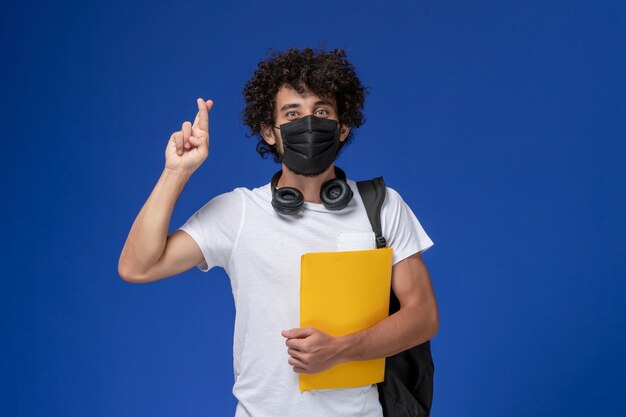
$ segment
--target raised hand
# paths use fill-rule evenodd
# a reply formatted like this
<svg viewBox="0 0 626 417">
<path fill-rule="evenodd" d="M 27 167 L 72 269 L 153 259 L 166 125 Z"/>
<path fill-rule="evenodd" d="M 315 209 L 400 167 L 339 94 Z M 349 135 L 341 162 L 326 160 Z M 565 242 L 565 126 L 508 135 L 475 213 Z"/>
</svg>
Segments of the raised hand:
<svg viewBox="0 0 626 417">
<path fill-rule="evenodd" d="M 165 153 L 166 161 L 165 168 L 172 170 L 186 171 L 192 174 L 204 161 L 208 156 L 209 130 L 209 119 L 208 114 L 213 106 L 213 100 L 207 100 L 206 102 L 201 98 L 197 98 L 198 110 L 193 125 L 188 121 L 183 122 L 181 130 L 174 132 L 171 136 L 166 147 Z"/>
</svg>

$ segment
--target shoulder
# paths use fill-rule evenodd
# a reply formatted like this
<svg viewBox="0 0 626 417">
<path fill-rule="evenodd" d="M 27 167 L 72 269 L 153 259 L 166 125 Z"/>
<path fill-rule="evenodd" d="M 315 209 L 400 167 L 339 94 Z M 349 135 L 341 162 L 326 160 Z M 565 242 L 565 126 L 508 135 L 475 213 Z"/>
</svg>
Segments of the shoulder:
<svg viewBox="0 0 626 417">
<path fill-rule="evenodd" d="M 390 187 L 385 184 L 385 193 L 383 203 L 381 209 L 381 215 L 384 216 L 392 215 L 396 212 L 400 210 L 405 203 L 402 197 L 398 191 L 394 188 Z M 354 181 L 349 179 L 348 182 L 355 194 L 361 193 L 360 192 L 359 182 L 369 182 L 367 181 Z"/>
<path fill-rule="evenodd" d="M 240 208 L 243 202 L 243 192 L 241 188 L 236 188 L 230 191 L 224 192 L 213 197 L 203 205 L 200 209 L 200 211 L 217 210 L 223 211 L 234 210 Z"/>
<path fill-rule="evenodd" d="M 386 187 L 386 199 L 388 199 L 391 201 L 396 201 L 403 200 L 403 199 L 399 192 L 395 189 L 391 187 L 387 186 Z"/>
<path fill-rule="evenodd" d="M 231 214 L 235 216 L 240 213 L 247 207 L 256 203 L 271 203 L 271 197 L 270 184 L 268 183 L 254 188 L 242 187 L 238 187 L 226 192 L 221 193 L 216 195 L 206 202 L 198 211 L 202 213 L 209 212 L 219 212 L 225 215 Z"/>
<path fill-rule="evenodd" d="M 386 185 L 386 193 L 385 198 L 382 209 L 384 210 L 393 211 L 399 210 L 402 206 L 406 204 L 403 198 L 399 192 L 395 189 Z"/>
<path fill-rule="evenodd" d="M 251 203 L 255 203 L 263 205 L 271 202 L 272 197 L 271 186 L 269 182 L 252 188 L 244 187 L 240 187 L 235 189 L 234 191 L 237 191 L 243 200 Z"/>
<path fill-rule="evenodd" d="M 390 202 L 396 202 L 402 200 L 400 193 L 395 189 L 386 185 L 385 186 L 385 203 Z M 347 181 L 349 185 L 355 192 L 359 192 L 358 182 L 369 182 L 367 181 L 359 181 L 348 179 Z"/>
<path fill-rule="evenodd" d="M 224 203 L 236 203 L 241 201 L 243 193 L 241 186 L 230 191 L 224 192 L 215 196 L 212 200 L 218 200 Z"/>
<path fill-rule="evenodd" d="M 415 216 L 413 210 L 397 189 L 390 187 L 386 187 L 386 194 L 382 209 L 381 207 L 382 216 L 391 219 L 405 219 Z"/>
</svg>

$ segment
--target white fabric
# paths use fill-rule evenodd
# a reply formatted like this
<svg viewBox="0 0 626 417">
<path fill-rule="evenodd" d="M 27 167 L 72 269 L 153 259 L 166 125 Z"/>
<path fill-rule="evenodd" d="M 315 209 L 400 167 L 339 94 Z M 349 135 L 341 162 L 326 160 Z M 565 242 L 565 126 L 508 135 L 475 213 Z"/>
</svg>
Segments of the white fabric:
<svg viewBox="0 0 626 417">
<path fill-rule="evenodd" d="M 299 328 L 300 256 L 307 252 L 370 249 L 376 248 L 373 233 L 355 181 L 347 180 L 355 195 L 346 208 L 339 211 L 328 210 L 321 204 L 306 202 L 298 215 L 281 215 L 271 207 L 271 188 L 269 183 L 251 190 L 241 187 L 215 197 L 194 213 L 180 229 L 188 233 L 197 243 L 206 260 L 196 267 L 205 272 L 216 266 L 223 267 L 230 278 L 236 310 L 233 353 L 235 381 L 232 391 L 238 401 L 236 417 L 274 417 L 278 416 L 319 417 L 383 417 L 376 386 L 370 385 L 356 388 L 299 392 L 298 375 L 288 363 L 289 356 L 281 330 Z M 394 264 L 417 252 L 422 252 L 434 245 L 411 210 L 395 190 L 387 186 L 387 194 L 381 213 L 383 234 L 394 251 L 392 260 Z"/>
</svg>

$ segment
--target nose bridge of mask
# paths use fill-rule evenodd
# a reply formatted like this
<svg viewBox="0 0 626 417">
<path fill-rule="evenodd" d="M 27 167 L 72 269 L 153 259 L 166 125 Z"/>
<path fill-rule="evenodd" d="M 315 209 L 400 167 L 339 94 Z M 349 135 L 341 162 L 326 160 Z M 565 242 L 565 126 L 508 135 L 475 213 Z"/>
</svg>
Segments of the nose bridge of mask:
<svg viewBox="0 0 626 417">
<path fill-rule="evenodd" d="M 313 115 L 309 115 L 301 119 L 305 119 L 307 128 L 310 131 L 334 131 L 337 127 L 337 122 L 333 120 L 329 119 L 319 118 Z"/>
<path fill-rule="evenodd" d="M 325 132 L 332 132 L 338 129 L 338 123 L 334 120 L 319 118 L 313 115 L 309 115 L 299 119 L 283 124 L 279 127 L 275 126 L 280 129 L 283 139 L 291 134 L 298 134 L 308 132 L 312 133 Z"/>
</svg>

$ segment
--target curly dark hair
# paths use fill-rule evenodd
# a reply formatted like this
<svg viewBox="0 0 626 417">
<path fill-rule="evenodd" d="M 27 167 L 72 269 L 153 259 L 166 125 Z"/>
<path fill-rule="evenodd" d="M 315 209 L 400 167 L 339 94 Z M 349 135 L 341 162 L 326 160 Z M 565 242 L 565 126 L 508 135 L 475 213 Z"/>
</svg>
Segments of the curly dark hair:
<svg viewBox="0 0 626 417">
<path fill-rule="evenodd" d="M 265 159 L 268 153 L 273 154 L 274 162 L 279 162 L 279 156 L 275 145 L 267 144 L 260 134 L 262 124 L 274 125 L 275 98 L 281 86 L 286 85 L 301 93 L 306 89 L 321 97 L 336 97 L 340 123 L 355 128 L 360 126 L 366 121 L 362 111 L 367 90 L 361 83 L 352 64 L 347 61 L 345 49 L 336 49 L 326 52 L 322 47 L 316 51 L 311 48 L 292 48 L 285 52 L 270 51 L 268 58 L 260 62 L 256 70 L 243 89 L 245 107 L 242 113 L 243 123 L 251 129 L 246 137 L 261 136 L 256 148 L 261 157 Z M 343 147 L 352 141 L 353 132 L 352 129 L 346 139 L 339 144 L 338 156 Z"/>
</svg>

